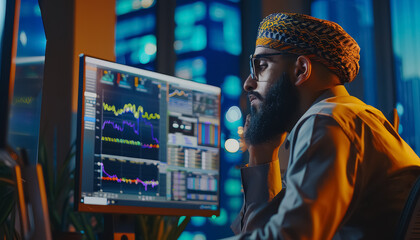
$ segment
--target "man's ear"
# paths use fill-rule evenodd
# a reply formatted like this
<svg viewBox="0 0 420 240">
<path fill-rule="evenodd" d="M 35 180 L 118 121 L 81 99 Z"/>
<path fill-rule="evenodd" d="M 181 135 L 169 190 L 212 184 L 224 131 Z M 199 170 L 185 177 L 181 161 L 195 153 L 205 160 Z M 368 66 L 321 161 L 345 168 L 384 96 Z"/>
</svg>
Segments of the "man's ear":
<svg viewBox="0 0 420 240">
<path fill-rule="evenodd" d="M 295 83 L 296 86 L 298 86 L 302 84 L 307 80 L 308 80 L 311 75 L 311 71 L 312 65 L 311 60 L 306 56 L 302 55 L 298 57 L 295 64 L 295 75 L 297 79 Z"/>
</svg>

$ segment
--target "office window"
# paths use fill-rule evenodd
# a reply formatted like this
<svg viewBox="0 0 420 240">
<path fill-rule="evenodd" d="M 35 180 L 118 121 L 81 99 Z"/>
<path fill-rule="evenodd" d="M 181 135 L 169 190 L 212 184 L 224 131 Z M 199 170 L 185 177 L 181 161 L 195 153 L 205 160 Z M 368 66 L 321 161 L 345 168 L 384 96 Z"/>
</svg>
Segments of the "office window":
<svg viewBox="0 0 420 240">
<path fill-rule="evenodd" d="M 209 8 L 209 16 L 212 21 L 212 25 L 209 36 L 210 38 L 210 47 L 215 50 L 224 51 L 230 54 L 238 56 L 241 52 L 241 44 L 240 31 L 241 27 L 240 20 L 240 16 L 239 12 L 237 8 L 220 3 L 212 2 Z"/>
<path fill-rule="evenodd" d="M 346 86 L 351 94 L 361 99 L 367 104 L 377 106 L 376 73 L 375 58 L 374 37 L 373 33 L 374 29 L 373 13 L 372 4 L 372 0 L 350 0 L 346 1 L 328 0 L 313 0 L 311 6 L 311 15 L 315 17 L 328 20 L 333 21 L 341 25 L 345 31 L 349 33 L 357 42 L 361 49 L 360 53 L 361 57 L 360 63 L 360 72 L 354 81 Z"/>
<path fill-rule="evenodd" d="M 203 23 L 206 17 L 207 7 L 205 3 L 201 1 L 195 2 L 179 6 L 175 10 L 175 37 L 174 48 L 177 55 L 185 53 L 192 52 L 200 51 L 205 49 L 207 45 L 207 28 Z"/>
<path fill-rule="evenodd" d="M 155 62 L 157 49 L 156 32 L 156 0 L 116 0 L 116 11 L 117 19 L 115 32 L 116 32 L 115 40 L 116 39 L 115 53 L 117 62 L 145 69 L 152 70 L 156 69 Z"/>
<path fill-rule="evenodd" d="M 42 91 L 46 43 L 46 39 L 39 6 L 37 0 L 21 0 L 21 6 L 20 8 L 17 53 L 15 62 L 16 68 L 13 97 L 10 107 L 8 133 L 8 144 L 14 148 L 25 148 L 28 154 L 28 159 L 31 164 L 36 164 L 38 156 L 38 145 L 42 96 Z"/>
<path fill-rule="evenodd" d="M 198 57 L 182 60 L 177 61 L 175 68 L 176 70 L 175 75 L 182 78 L 187 79 L 194 79 L 194 81 L 202 83 L 206 83 L 206 81 L 205 77 L 207 68 L 206 69 L 207 63 L 206 58 L 202 57 L 203 56 L 198 56 Z"/>
<path fill-rule="evenodd" d="M 399 133 L 406 142 L 415 150 L 417 154 L 420 154 L 420 89 L 420 24 L 420 1 L 414 0 L 391 0 L 391 15 L 392 35 L 394 56 L 396 81 L 396 106 L 400 119 Z"/>
</svg>

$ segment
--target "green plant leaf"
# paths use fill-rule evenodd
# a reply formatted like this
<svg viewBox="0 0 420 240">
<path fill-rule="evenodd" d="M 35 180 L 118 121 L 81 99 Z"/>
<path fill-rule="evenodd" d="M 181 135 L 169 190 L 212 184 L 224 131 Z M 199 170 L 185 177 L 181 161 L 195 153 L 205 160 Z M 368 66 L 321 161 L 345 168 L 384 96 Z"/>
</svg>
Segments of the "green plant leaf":
<svg viewBox="0 0 420 240">
<path fill-rule="evenodd" d="M 63 163 L 62 164 L 59 171 L 58 172 L 58 176 L 62 176 L 65 175 L 65 172 L 70 172 L 70 163 L 73 158 L 74 158 L 75 154 L 76 154 L 74 150 L 75 144 L 76 143 L 73 143 L 70 148 Z"/>
<path fill-rule="evenodd" d="M 4 194 L 0 200 L 0 209 L 2 209 L 2 210 L 0 214 L 0 226 L 1 226 L 7 222 L 7 219 L 11 213 L 15 208 L 16 198 L 15 196 L 15 192 L 13 188 L 9 188 L 5 189 L 2 189 L 2 193 L 4 190 Z M 13 224 L 12 224 L 13 226 L 15 225 Z"/>
<path fill-rule="evenodd" d="M 137 239 L 141 239 L 140 236 L 142 235 L 143 237 L 142 239 L 145 240 L 149 240 L 149 230 L 147 220 L 147 216 L 143 215 L 138 215 L 137 218 L 137 222 L 138 222 L 137 226 L 138 226 L 135 230 L 137 238 Z"/>
<path fill-rule="evenodd" d="M 16 183 L 12 180 L 7 178 L 1 177 L 0 178 L 0 182 L 2 183 L 6 183 L 6 184 L 14 186 L 15 184 Z"/>
<path fill-rule="evenodd" d="M 9 231 L 9 227 L 8 224 L 3 224 L 5 225 L 1 225 L 1 229 L 0 236 L 2 239 L 12 239 L 12 237 Z"/>
<path fill-rule="evenodd" d="M 39 142 L 39 150 L 38 161 L 41 165 L 43 169 L 43 173 L 44 177 L 46 190 L 48 201 L 50 203 L 54 202 L 54 180 L 55 180 L 53 176 L 52 163 L 49 159 L 47 155 L 47 149 L 45 143 L 45 141 L 41 139 Z"/>
<path fill-rule="evenodd" d="M 87 215 L 83 213 L 81 213 L 80 216 L 80 218 L 82 222 L 84 234 L 86 235 L 89 240 L 93 240 L 95 239 L 93 233 L 92 228 L 88 221 L 87 220 Z"/>
<path fill-rule="evenodd" d="M 188 215 L 176 229 L 176 231 L 174 236 L 175 238 L 173 239 L 178 239 L 179 237 L 182 233 L 190 221 L 191 217 L 189 216 Z"/>
<path fill-rule="evenodd" d="M 16 211 L 14 211 L 14 206 L 11 212 L 10 217 L 9 231 L 10 235 L 14 236 L 16 231 L 15 230 L 15 225 L 14 227 L 15 219 Z"/>
<path fill-rule="evenodd" d="M 83 228 L 81 223 L 79 219 L 78 220 L 78 216 L 73 212 L 70 212 L 69 215 L 70 223 L 75 227 L 76 231 L 81 232 L 79 231 L 83 230 Z"/>
</svg>

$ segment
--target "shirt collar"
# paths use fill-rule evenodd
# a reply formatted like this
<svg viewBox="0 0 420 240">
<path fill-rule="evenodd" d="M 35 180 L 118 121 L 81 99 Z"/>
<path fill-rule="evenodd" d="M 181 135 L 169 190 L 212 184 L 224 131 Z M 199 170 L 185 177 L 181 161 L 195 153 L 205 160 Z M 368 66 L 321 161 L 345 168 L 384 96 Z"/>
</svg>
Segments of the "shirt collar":
<svg viewBox="0 0 420 240">
<path fill-rule="evenodd" d="M 344 85 L 337 85 L 333 87 L 325 90 L 313 103 L 311 106 L 305 113 L 308 112 L 309 109 L 316 104 L 321 101 L 329 98 L 341 96 L 350 96 Z M 286 138 L 286 148 L 287 150 L 289 146 L 290 148 L 290 142 L 292 138 L 292 134 L 288 133 L 288 135 Z M 301 118 L 306 115 L 304 113 Z M 300 119 L 296 122 L 298 123 L 300 120 Z"/>
<path fill-rule="evenodd" d="M 311 107 L 317 103 L 325 99 L 333 97 L 344 96 L 350 96 L 344 85 L 337 85 L 333 87 L 325 90 L 314 102 L 311 106 Z"/>
</svg>

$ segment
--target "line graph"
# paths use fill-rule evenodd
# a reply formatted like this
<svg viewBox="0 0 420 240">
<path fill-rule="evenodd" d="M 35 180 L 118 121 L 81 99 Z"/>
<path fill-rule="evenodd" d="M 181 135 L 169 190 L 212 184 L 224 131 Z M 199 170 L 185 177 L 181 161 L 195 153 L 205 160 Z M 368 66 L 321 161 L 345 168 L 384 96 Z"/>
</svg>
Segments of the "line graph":
<svg viewBox="0 0 420 240">
<path fill-rule="evenodd" d="M 180 113 L 188 115 L 192 115 L 192 110 L 193 104 L 192 100 L 193 95 L 192 91 L 179 89 L 172 86 L 170 86 L 168 92 L 169 110 L 171 111 Z"/>
<path fill-rule="evenodd" d="M 159 195 L 159 165 L 157 164 L 125 160 L 118 158 L 109 158 L 105 157 L 95 162 L 94 166 L 95 170 L 94 179 L 98 191 L 105 192 L 123 194 L 145 195 L 154 196 Z"/>
<path fill-rule="evenodd" d="M 138 129 L 133 122 L 128 122 L 130 121 L 123 120 L 122 125 L 123 126 L 121 126 L 114 122 L 110 120 L 105 120 L 102 125 L 102 129 L 104 129 L 107 124 L 112 125 L 112 126 L 115 130 L 122 131 L 120 132 L 124 131 L 124 126 L 126 125 L 131 128 L 132 128 L 134 132 L 138 135 L 139 134 L 139 130 Z"/>
<path fill-rule="evenodd" d="M 117 110 L 115 106 L 116 105 L 108 105 L 108 104 L 104 102 L 103 105 L 104 110 L 107 111 L 113 112 L 115 116 L 119 116 L 120 115 L 128 112 L 133 113 L 134 117 L 138 119 L 140 117 L 140 113 L 142 114 L 141 117 L 148 120 L 155 119 L 160 119 L 160 115 L 157 113 L 149 114 L 148 112 L 144 112 L 143 106 L 138 106 L 137 109 L 135 104 L 127 103 L 129 104 L 124 104 L 123 108 L 121 108 Z"/>
<path fill-rule="evenodd" d="M 113 121 L 111 120 L 107 120 L 103 121 L 102 128 L 103 129 L 104 129 L 106 125 L 110 125 L 116 130 L 122 132 L 124 131 L 124 127 L 125 125 L 131 128 L 136 135 L 139 135 L 140 133 L 140 121 L 137 117 L 137 124 L 134 123 L 126 120 L 123 120 L 121 125 L 119 125 Z M 153 129 L 154 126 L 149 122 L 148 122 L 144 119 L 142 119 L 144 123 L 145 124 L 150 127 L 152 140 L 158 144 L 159 144 L 159 140 L 155 137 L 154 138 Z"/>
<path fill-rule="evenodd" d="M 159 148 L 159 145 L 157 144 L 146 144 L 142 143 L 139 141 L 130 140 L 126 139 L 113 138 L 109 137 L 104 137 L 104 135 L 101 139 L 102 141 L 118 143 L 123 144 L 138 146 L 140 146 L 143 148 Z"/>
<path fill-rule="evenodd" d="M 102 173 L 105 174 L 105 178 L 104 176 L 100 177 L 103 179 L 102 180 L 114 181 L 119 183 L 136 184 L 136 185 L 140 183 L 141 184 L 144 186 L 145 190 L 146 192 L 149 185 L 153 188 L 159 184 L 159 182 L 154 180 L 143 181 L 138 178 L 134 179 L 125 178 L 125 177 L 120 178 L 116 175 L 111 175 L 105 171 L 105 169 L 103 163 L 100 163 Z"/>
<path fill-rule="evenodd" d="M 183 96 L 188 97 L 189 95 L 189 94 L 182 90 L 180 91 L 177 89 L 175 90 L 167 96 L 170 96 L 168 97 L 179 96 Z"/>
<path fill-rule="evenodd" d="M 102 114 L 102 121 L 97 126 L 101 133 L 101 145 L 102 153 L 106 154 L 131 157 L 155 160 L 158 160 L 159 154 L 159 128 L 160 124 L 159 103 L 159 92 L 147 93 L 140 92 L 136 94 L 124 94 L 113 91 L 104 90 L 102 94 L 102 103 L 99 107 Z"/>
</svg>

